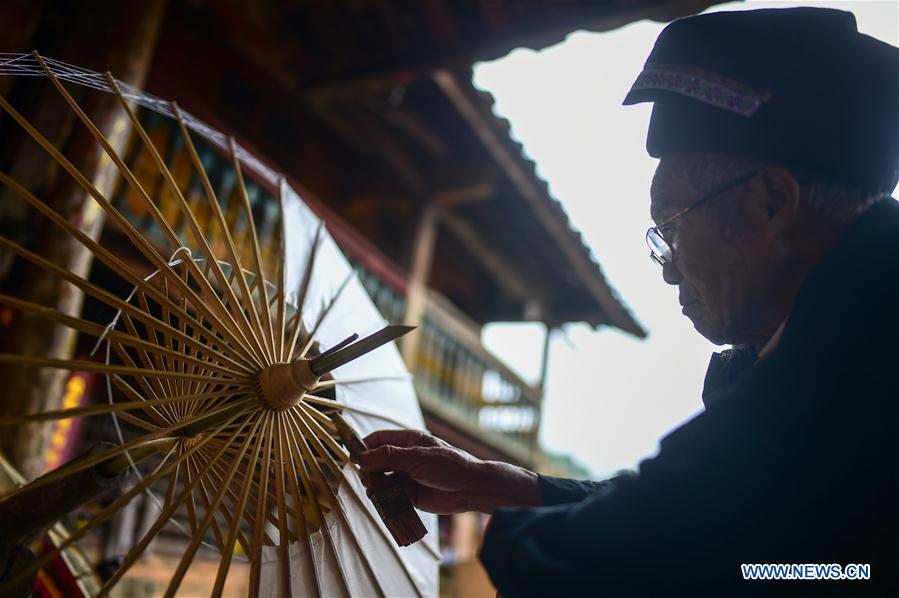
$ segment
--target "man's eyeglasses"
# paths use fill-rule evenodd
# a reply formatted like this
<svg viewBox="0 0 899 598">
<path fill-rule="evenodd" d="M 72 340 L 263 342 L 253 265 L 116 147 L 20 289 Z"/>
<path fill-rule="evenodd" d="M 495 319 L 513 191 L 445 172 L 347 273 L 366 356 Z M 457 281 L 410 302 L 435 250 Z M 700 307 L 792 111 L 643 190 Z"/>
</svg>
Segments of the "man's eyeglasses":
<svg viewBox="0 0 899 598">
<path fill-rule="evenodd" d="M 758 174 L 759 170 L 754 170 L 731 181 L 709 194 L 704 196 L 689 206 L 684 208 L 671 216 L 658 225 L 648 229 L 646 235 L 646 241 L 651 251 L 650 258 L 662 267 L 672 262 L 673 256 L 673 251 L 671 246 L 665 239 L 661 231 L 670 225 L 672 221 L 701 206 L 721 196 L 728 191 L 749 180 Z"/>
</svg>

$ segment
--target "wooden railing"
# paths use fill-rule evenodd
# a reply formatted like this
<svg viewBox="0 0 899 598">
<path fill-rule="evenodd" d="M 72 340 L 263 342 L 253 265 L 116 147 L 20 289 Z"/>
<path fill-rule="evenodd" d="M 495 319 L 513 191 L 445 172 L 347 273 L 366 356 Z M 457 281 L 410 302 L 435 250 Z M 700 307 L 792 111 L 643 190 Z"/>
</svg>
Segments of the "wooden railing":
<svg viewBox="0 0 899 598">
<path fill-rule="evenodd" d="M 473 432 L 520 462 L 532 462 L 537 448 L 537 434 L 539 429 L 542 392 L 524 381 L 504 363 L 482 345 L 477 326 L 445 299 L 432 291 L 429 297 L 412 363 L 408 364 L 414 375 L 415 386 L 422 406 L 450 423 Z M 404 297 L 357 264 L 360 277 L 385 319 L 401 322 L 405 309 Z"/>
</svg>

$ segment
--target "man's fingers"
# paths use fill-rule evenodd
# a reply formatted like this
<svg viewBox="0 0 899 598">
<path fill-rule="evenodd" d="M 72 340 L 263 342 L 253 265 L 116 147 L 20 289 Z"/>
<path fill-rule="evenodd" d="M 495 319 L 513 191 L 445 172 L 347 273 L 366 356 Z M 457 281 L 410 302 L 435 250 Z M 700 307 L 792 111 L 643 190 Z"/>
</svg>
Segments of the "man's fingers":
<svg viewBox="0 0 899 598">
<path fill-rule="evenodd" d="M 416 448 L 407 448 L 390 445 L 385 445 L 362 453 L 359 458 L 359 464 L 363 469 L 371 471 L 392 471 L 407 472 L 421 461 L 420 451 Z"/>
<path fill-rule="evenodd" d="M 432 446 L 433 437 L 426 433 L 416 430 L 385 430 L 377 431 L 367 436 L 364 441 L 369 449 L 374 449 L 386 445 L 390 445 L 398 447 L 427 446 Z"/>
</svg>

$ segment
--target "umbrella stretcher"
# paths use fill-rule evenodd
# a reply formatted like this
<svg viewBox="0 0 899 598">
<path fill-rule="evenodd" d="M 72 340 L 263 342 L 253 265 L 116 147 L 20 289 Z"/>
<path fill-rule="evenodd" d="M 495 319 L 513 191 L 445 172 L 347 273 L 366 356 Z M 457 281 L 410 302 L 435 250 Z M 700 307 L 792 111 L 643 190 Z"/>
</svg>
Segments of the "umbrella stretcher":
<svg viewBox="0 0 899 598">
<path fill-rule="evenodd" d="M 153 274 L 143 277 L 9 175 L 0 171 L 0 183 L 54 225 L 58 234 L 73 237 L 100 262 L 134 288 L 123 298 L 41 257 L 40 252 L 0 235 L 0 249 L 45 270 L 116 311 L 113 322 L 97 323 L 13 296 L 0 295 L 0 303 L 97 338 L 97 351 L 105 348 L 106 362 L 0 354 L 0 362 L 24 366 L 99 372 L 107 378 L 109 403 L 24 415 L 0 421 L 1 427 L 85 416 L 113 416 L 117 431 L 123 422 L 133 432 L 114 446 L 102 448 L 48 473 L 0 501 L 0 524 L 10 530 L 14 519 L 22 538 L 53 522 L 41 520 L 33 497 L 40 496 L 46 513 L 76 509 L 85 492 L 96 494 L 98 477 L 109 481 L 128 468 L 137 481 L 59 545 L 61 551 L 89 534 L 137 496 L 148 493 L 161 512 L 99 592 L 105 596 L 167 525 L 183 535 L 186 546 L 165 592 L 174 596 L 202 545 L 217 551 L 219 562 L 211 595 L 221 595 L 238 547 L 250 562 L 249 596 L 437 596 L 436 517 L 414 511 L 384 476 L 363 479 L 348 457 L 359 437 L 384 427 L 425 428 L 411 379 L 392 340 L 407 330 L 385 324 L 355 273 L 321 223 L 284 180 L 235 143 L 174 104 L 128 86 L 111 77 L 31 54 L 0 54 L 0 75 L 46 77 L 100 146 L 159 231 L 162 244 L 137 228 L 53 143 L 1 96 L 0 107 L 102 209 L 108 222 L 122 233 Z M 67 90 L 73 84 L 113 94 L 177 208 L 186 233 L 178 234 L 146 187 Z M 243 172 L 244 167 L 278 192 L 281 213 L 280 252 L 273 272 L 266 272 Z M 195 194 L 180 186 L 135 112 L 138 106 L 175 121 L 203 193 Z M 239 212 L 226 212 L 194 143 L 195 136 L 229 159 L 235 172 Z M 31 567 L 0 579 L 0 595 L 19 587 L 35 570 Z M 212 226 L 201 226 L 200 209 L 211 215 Z"/>
</svg>

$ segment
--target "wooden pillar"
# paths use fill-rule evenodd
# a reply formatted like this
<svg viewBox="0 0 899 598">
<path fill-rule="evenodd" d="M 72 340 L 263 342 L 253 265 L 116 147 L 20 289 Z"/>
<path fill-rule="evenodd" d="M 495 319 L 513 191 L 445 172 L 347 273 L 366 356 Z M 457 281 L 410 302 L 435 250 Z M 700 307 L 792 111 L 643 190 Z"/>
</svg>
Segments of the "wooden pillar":
<svg viewBox="0 0 899 598">
<path fill-rule="evenodd" d="M 544 343 L 543 341 L 538 387 L 541 392 L 541 402 L 545 395 L 546 384 L 548 369 L 548 364 L 551 338 L 552 334 L 552 329 L 548 324 L 544 324 L 545 330 Z"/>
<path fill-rule="evenodd" d="M 165 7 L 165 0 L 145 0 L 136 3 L 103 0 L 87 3 L 47 4 L 33 39 L 33 47 L 45 55 L 102 72 L 108 70 L 124 82 L 141 87 L 149 70 Z M 111 194 L 118 174 L 113 163 L 48 82 L 42 80 L 39 93 L 25 98 L 33 121 L 51 125 L 44 132 L 102 193 Z M 91 236 L 98 239 L 104 223 L 103 211 L 59 168 L 52 168 L 47 155 L 34 151 L 34 144 L 24 143 L 5 153 L 9 158 L 8 173 L 31 188 L 54 209 Z M 4 387 L 0 399 L 0 416 L 60 408 L 67 371 L 1 366 L 0 375 Z M 17 313 L 0 342 L 0 352 L 71 358 L 77 336 L 70 329 Z M 5 284 L 12 294 L 72 315 L 80 314 L 83 295 L 70 285 L 31 265 L 17 269 L 16 280 L 7 280 Z M 92 256 L 79 243 L 45 220 L 27 211 L 25 225 L 35 232 L 33 250 L 80 276 L 88 277 Z M 42 460 L 49 442 L 50 426 L 33 424 L 5 430 L 0 437 L 0 448 L 28 480 L 37 476 L 43 468 Z M 123 150 L 130 134 L 129 122 L 114 96 L 69 86 L 69 90 L 116 149 Z M 3 202 L 13 202 L 5 196 Z"/>
<path fill-rule="evenodd" d="M 420 216 L 414 240 L 409 281 L 407 291 L 404 324 L 414 326 L 421 326 L 427 305 L 427 292 L 439 220 L 440 208 L 432 201 L 428 201 L 425 205 Z M 401 348 L 407 366 L 412 370 L 415 366 L 415 356 L 422 332 L 417 330 L 405 336 Z"/>
<path fill-rule="evenodd" d="M 532 439 L 532 449 L 534 453 L 534 458 L 537 459 L 541 450 L 539 444 L 539 434 L 542 421 L 543 404 L 546 396 L 546 385 L 548 369 L 550 346 L 552 335 L 552 329 L 549 324 L 544 323 L 545 332 L 542 347 L 539 378 L 537 385 L 539 392 L 539 402 L 536 408 L 536 424 Z"/>
</svg>

